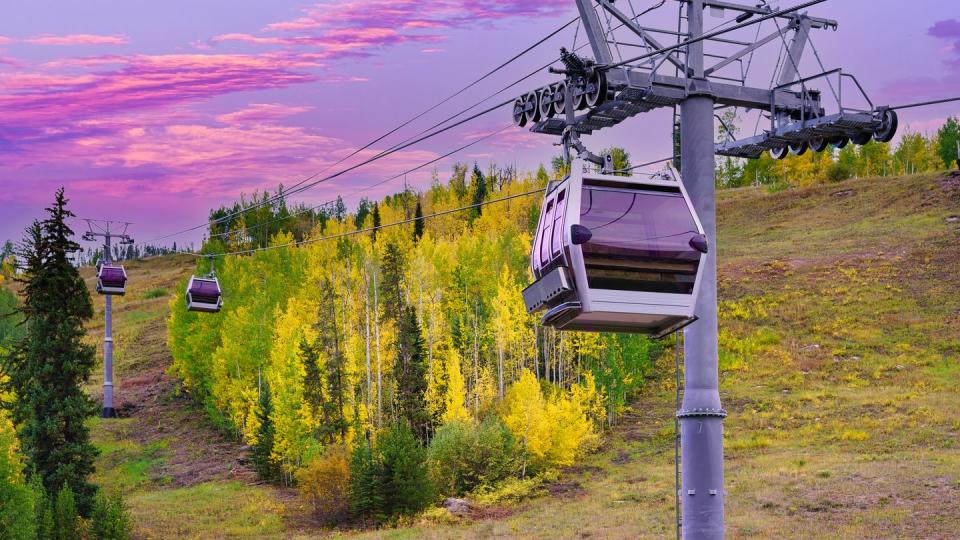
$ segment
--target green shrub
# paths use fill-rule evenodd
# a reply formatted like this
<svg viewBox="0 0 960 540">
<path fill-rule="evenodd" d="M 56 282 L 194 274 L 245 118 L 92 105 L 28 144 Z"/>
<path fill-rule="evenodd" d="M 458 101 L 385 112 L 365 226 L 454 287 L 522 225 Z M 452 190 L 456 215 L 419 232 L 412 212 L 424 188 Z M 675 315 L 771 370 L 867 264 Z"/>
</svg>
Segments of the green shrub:
<svg viewBox="0 0 960 540">
<path fill-rule="evenodd" d="M 519 474 L 522 464 L 515 439 L 507 427 L 495 417 L 490 416 L 478 426 L 462 421 L 449 422 L 438 430 L 429 448 L 428 461 L 430 476 L 441 493 L 447 495 L 462 495 L 484 485 L 490 485 Z"/>
<path fill-rule="evenodd" d="M 119 491 L 108 497 L 101 491 L 94 500 L 94 506 L 91 518 L 91 538 L 98 540 L 126 540 L 130 538 L 132 530 L 129 514 L 123 500 L 122 495 Z"/>
<path fill-rule="evenodd" d="M 378 438 L 376 446 L 376 456 L 379 460 L 382 473 L 384 492 L 384 513 L 390 517 L 415 514 L 427 507 L 434 500 L 434 491 L 426 470 L 426 453 L 408 425 L 401 423 L 390 428 Z"/>
<path fill-rule="evenodd" d="M 145 293 L 145 299 L 152 299 L 166 296 L 169 294 L 166 288 L 157 288 L 149 291 Z"/>
<path fill-rule="evenodd" d="M 35 537 L 34 518 L 34 494 L 30 486 L 24 482 L 23 473 L 24 466 L 13 424 L 4 410 L 0 409 L 0 537 L 15 540 L 23 539 L 28 540 Z M 0 354 L 4 350 L 0 346 Z"/>
<path fill-rule="evenodd" d="M 343 446 L 335 445 L 327 448 L 323 455 L 310 461 L 297 472 L 296 478 L 301 495 L 310 503 L 315 517 L 323 523 L 336 523 L 345 518 L 349 510 L 351 477 L 350 476 L 350 456 Z"/>
<path fill-rule="evenodd" d="M 66 483 L 58 493 L 53 505 L 53 540 L 75 540 L 82 537 L 81 530 L 81 522 L 78 515 L 73 491 Z"/>
<path fill-rule="evenodd" d="M 356 516 L 365 520 L 380 521 L 385 518 L 383 514 L 382 488 L 382 471 L 374 457 L 368 441 L 362 441 L 353 451 L 350 464 L 350 511 Z"/>
<path fill-rule="evenodd" d="M 827 174 L 827 179 L 831 182 L 839 182 L 850 178 L 853 176 L 853 172 L 848 164 L 839 161 L 834 163 L 833 163 L 828 167 Z"/>
<path fill-rule="evenodd" d="M 354 450 L 350 467 L 351 480 L 350 493 L 351 510 L 357 518 L 368 519 L 378 522 L 404 515 L 416 514 L 428 506 L 434 499 L 434 489 L 427 472 L 425 451 L 407 424 L 402 423 L 393 426 L 381 433 L 372 449 L 366 444 L 362 443 Z"/>
<path fill-rule="evenodd" d="M 34 504 L 34 518 L 36 525 L 36 536 L 37 540 L 52 540 L 54 537 L 54 522 L 53 518 L 52 503 L 47 495 L 39 476 L 33 476 L 31 485 L 33 494 Z"/>
<path fill-rule="evenodd" d="M 34 493 L 30 486 L 18 481 L 14 482 L 0 475 L 0 537 L 11 540 L 31 540 L 36 537 L 36 532 L 34 512 Z M 4 459 L 0 454 L 0 460 Z"/>
</svg>

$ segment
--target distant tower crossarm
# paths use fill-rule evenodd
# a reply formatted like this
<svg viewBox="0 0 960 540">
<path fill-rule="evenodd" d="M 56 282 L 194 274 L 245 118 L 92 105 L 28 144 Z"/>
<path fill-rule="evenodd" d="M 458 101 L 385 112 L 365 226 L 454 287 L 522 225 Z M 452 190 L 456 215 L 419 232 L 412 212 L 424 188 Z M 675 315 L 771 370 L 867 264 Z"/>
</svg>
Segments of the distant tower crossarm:
<svg viewBox="0 0 960 540">
<path fill-rule="evenodd" d="M 874 105 L 855 77 L 836 68 L 802 78 L 799 67 L 813 29 L 837 29 L 837 21 L 810 16 L 802 10 L 826 0 L 809 0 L 778 12 L 762 1 L 752 6 L 714 0 L 677 0 L 684 5 L 688 32 L 642 27 L 637 16 L 624 13 L 628 2 L 608 0 L 575 0 L 594 59 L 579 57 L 575 51 L 560 50 L 564 68 L 550 71 L 564 75 L 564 79 L 516 98 L 512 111 L 514 122 L 532 131 L 561 137 L 566 161 L 572 164 L 571 152 L 611 173 L 610 161 L 588 152 L 579 136 L 616 125 L 633 116 L 660 108 L 680 106 L 680 147 L 682 180 L 709 243 L 716 246 L 715 155 L 754 159 L 767 151 L 776 159 L 848 145 L 892 140 L 898 126 L 895 109 Z M 682 514 L 681 525 L 683 538 L 716 539 L 724 537 L 723 419 L 727 414 L 721 406 L 718 385 L 718 353 L 716 249 L 709 249 L 702 260 L 693 318 L 684 329 L 684 353 L 686 360 L 683 402 L 676 414 L 680 421 L 682 478 L 680 490 Z M 769 117 L 769 126 L 755 136 L 715 143 L 714 117 L 717 108 L 734 107 L 759 111 Z M 774 75 L 772 88 L 747 86 L 747 72 L 732 69 L 747 63 L 757 49 L 771 42 L 780 42 L 786 54 Z M 769 34 L 750 41 L 735 40 L 726 33 L 771 20 L 776 28 Z M 732 27 L 704 33 L 704 11 L 721 15 L 728 10 L 736 15 Z M 718 55 L 704 52 L 707 43 L 726 51 Z M 686 41 L 665 46 L 657 36 Z M 827 101 L 814 84 L 826 86 L 831 99 Z M 856 96 L 857 108 L 844 102 L 852 93 Z M 660 72 L 663 64 L 670 64 L 670 74 Z M 574 287 L 564 282 L 556 290 Z"/>
<path fill-rule="evenodd" d="M 125 294 L 126 273 L 122 266 L 117 266 L 112 263 L 112 239 L 118 239 L 120 245 L 131 245 L 135 241 L 126 233 L 130 223 L 104 220 L 86 219 L 88 230 L 82 237 L 85 241 L 95 241 L 99 238 L 103 238 L 103 257 L 97 267 L 97 292 L 104 296 L 105 303 L 104 320 L 104 373 L 102 418 L 112 418 L 116 416 L 113 397 L 113 346 L 112 323 L 112 296 Z"/>
</svg>

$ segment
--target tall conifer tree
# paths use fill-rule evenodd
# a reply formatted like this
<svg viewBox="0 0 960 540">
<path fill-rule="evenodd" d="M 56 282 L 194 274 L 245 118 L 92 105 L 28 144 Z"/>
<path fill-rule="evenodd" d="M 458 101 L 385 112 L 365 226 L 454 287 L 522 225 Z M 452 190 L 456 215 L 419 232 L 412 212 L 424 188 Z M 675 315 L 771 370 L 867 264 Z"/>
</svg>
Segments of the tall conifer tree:
<svg viewBox="0 0 960 540">
<path fill-rule="evenodd" d="M 422 205 L 418 197 L 415 209 L 415 219 L 413 233 L 413 238 L 415 243 L 421 239 L 423 235 L 424 231 L 424 223 Z"/>
<path fill-rule="evenodd" d="M 427 410 L 425 396 L 427 388 L 425 347 L 416 316 L 416 310 L 412 306 L 404 309 L 403 316 L 400 322 L 398 342 L 398 357 L 394 367 L 394 374 L 397 385 L 397 402 L 400 413 L 420 440 L 426 442 L 429 437 L 432 417 Z"/>
<path fill-rule="evenodd" d="M 70 262 L 69 255 L 80 249 L 66 220 L 75 215 L 67 209 L 67 201 L 62 188 L 57 191 L 53 205 L 45 209 L 49 216 L 41 223 L 35 223 L 27 229 L 20 253 L 26 265 L 22 310 L 27 320 L 27 332 L 17 349 L 5 362 L 5 370 L 11 388 L 18 397 L 11 407 L 15 419 L 20 428 L 20 437 L 32 473 L 39 477 L 48 493 L 59 493 L 65 486 L 75 495 L 77 508 L 83 516 L 89 515 L 97 488 L 86 480 L 94 469 L 94 460 L 98 452 L 90 442 L 89 431 L 85 423 L 99 408 L 83 390 L 95 364 L 95 347 L 82 342 L 85 332 L 83 324 L 93 316 L 91 299 L 79 272 Z"/>
</svg>

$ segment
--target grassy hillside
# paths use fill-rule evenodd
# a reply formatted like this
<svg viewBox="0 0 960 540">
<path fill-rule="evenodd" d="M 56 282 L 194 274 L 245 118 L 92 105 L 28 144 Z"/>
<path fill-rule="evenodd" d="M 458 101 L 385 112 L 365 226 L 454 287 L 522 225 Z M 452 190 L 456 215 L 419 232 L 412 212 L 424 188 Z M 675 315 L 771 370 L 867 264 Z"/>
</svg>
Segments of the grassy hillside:
<svg viewBox="0 0 960 540">
<path fill-rule="evenodd" d="M 954 413 L 960 406 L 960 217 L 960 176 L 927 175 L 902 178 L 867 179 L 771 194 L 762 189 L 729 190 L 720 195 L 721 397 L 730 414 L 726 422 L 727 522 L 729 537 L 901 537 L 950 538 L 960 529 L 960 422 Z M 193 267 L 188 258 L 164 258 L 130 264 L 131 292 L 117 303 L 117 397 L 128 418 L 95 424 L 96 443 L 102 448 L 97 481 L 126 490 L 142 537 L 225 537 L 229 536 L 294 537 L 317 533 L 304 525 L 299 504 L 289 493 L 254 484 L 239 446 L 211 429 L 163 371 L 169 363 L 163 323 L 174 284 Z M 531 501 L 480 508 L 464 520 L 431 519 L 396 530 L 359 533 L 363 537 L 666 537 L 673 529 L 673 358 L 669 349 L 630 414 L 619 421 L 601 448 Z M 91 339 L 99 342 L 103 322 L 91 326 Z"/>
</svg>

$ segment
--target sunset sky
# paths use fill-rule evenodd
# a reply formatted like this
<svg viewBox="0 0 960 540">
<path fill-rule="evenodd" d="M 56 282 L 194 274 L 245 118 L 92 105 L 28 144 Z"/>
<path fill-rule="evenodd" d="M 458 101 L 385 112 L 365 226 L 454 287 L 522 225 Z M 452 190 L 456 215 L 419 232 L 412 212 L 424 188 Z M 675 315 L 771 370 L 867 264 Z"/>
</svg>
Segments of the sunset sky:
<svg viewBox="0 0 960 540">
<path fill-rule="evenodd" d="M 131 233 L 141 241 L 205 222 L 209 207 L 233 201 L 243 192 L 292 184 L 315 173 L 445 97 L 573 18 L 576 12 L 573 0 L 369 0 L 312 2 L 288 0 L 167 0 L 163 2 L 139 0 L 33 1 L 4 3 L 0 17 L 0 240 L 21 238 L 21 231 L 49 202 L 56 187 L 63 184 L 78 216 L 132 221 Z M 960 5 L 954 0 L 833 0 L 812 9 L 812 14 L 839 20 L 839 31 L 817 31 L 812 37 L 826 68 L 841 67 L 857 76 L 876 104 L 897 104 L 960 94 Z M 502 128 L 510 122 L 507 108 L 315 188 L 295 199 L 315 205 L 342 194 L 352 204 L 362 195 L 376 197 L 396 191 L 402 179 L 358 194 L 361 189 Z M 559 46 L 572 46 L 575 25 L 557 37 L 409 127 L 326 173 L 364 159 L 482 98 L 557 56 Z M 555 139 L 514 127 L 436 165 L 444 178 L 453 161 L 515 163 L 524 170 L 556 155 Z M 669 112 L 657 111 L 585 140 L 592 150 L 615 144 L 629 149 L 636 163 L 669 153 Z M 904 111 L 900 124 L 916 131 L 929 131 L 960 110 L 955 104 Z M 753 84 L 767 86 L 778 49 L 776 43 L 757 56 Z M 645 26 L 676 27 L 676 2 L 672 0 L 642 19 Z M 555 79 L 545 72 L 499 97 L 501 101 Z M 409 183 L 421 187 L 429 183 L 431 166 L 408 177 Z M 804 73 L 820 71 L 812 54 L 804 60 Z M 632 0 L 638 11 L 659 3 L 653 0 Z M 198 241 L 199 232 L 166 241 Z M 708 28 L 724 21 L 707 17 Z"/>
</svg>

